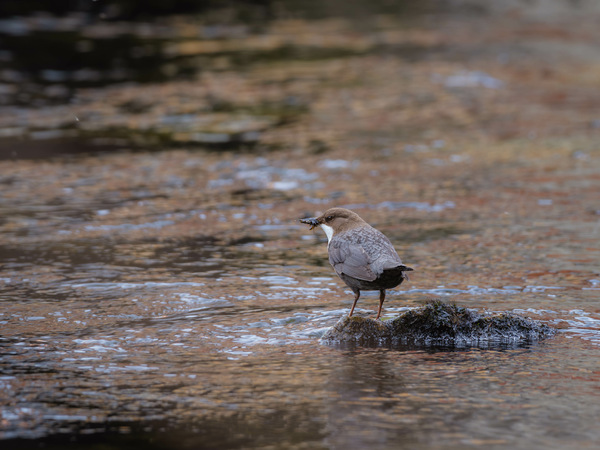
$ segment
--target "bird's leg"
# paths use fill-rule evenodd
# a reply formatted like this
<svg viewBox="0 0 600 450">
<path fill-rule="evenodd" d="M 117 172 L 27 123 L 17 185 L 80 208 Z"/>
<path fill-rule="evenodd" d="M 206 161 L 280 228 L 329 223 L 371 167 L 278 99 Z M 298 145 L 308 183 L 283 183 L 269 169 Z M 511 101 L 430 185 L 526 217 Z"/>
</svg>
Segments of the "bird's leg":
<svg viewBox="0 0 600 450">
<path fill-rule="evenodd" d="M 358 300 L 360 296 L 360 290 L 356 290 L 358 291 L 355 291 L 355 297 L 354 302 L 348 317 L 351 317 L 352 315 Z"/>
<path fill-rule="evenodd" d="M 381 312 L 382 306 L 384 302 L 385 298 L 385 290 L 380 290 L 380 301 L 377 315 L 376 320 L 379 319 Z"/>
</svg>

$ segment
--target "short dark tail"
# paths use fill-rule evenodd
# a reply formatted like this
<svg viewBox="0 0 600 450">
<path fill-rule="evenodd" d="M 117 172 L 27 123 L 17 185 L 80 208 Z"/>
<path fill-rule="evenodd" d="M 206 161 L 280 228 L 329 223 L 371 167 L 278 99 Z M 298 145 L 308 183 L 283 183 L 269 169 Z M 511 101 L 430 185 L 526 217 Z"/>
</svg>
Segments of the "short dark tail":
<svg viewBox="0 0 600 450">
<path fill-rule="evenodd" d="M 404 280 L 409 280 L 409 278 L 408 274 L 404 273 L 404 272 L 413 271 L 414 269 L 410 267 L 402 265 L 400 266 L 399 266 L 403 272 L 402 274 Z"/>
</svg>

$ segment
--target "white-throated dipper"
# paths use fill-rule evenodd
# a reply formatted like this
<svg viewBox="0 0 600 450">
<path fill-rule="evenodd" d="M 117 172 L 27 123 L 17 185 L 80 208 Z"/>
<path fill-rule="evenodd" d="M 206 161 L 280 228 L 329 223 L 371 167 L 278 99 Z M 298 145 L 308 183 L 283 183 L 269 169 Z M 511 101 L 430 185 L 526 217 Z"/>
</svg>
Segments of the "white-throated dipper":
<svg viewBox="0 0 600 450">
<path fill-rule="evenodd" d="M 404 279 L 409 278 L 403 273 L 414 269 L 404 265 L 389 239 L 382 233 L 369 225 L 356 213 L 348 209 L 335 207 L 327 210 L 320 217 L 300 219 L 300 222 L 310 225 L 310 229 L 320 226 L 326 233 L 328 240 L 328 247 L 329 261 L 337 274 L 354 293 L 355 297 L 353 305 L 349 315 L 351 317 L 362 290 L 380 290 L 380 301 L 376 319 L 379 319 L 385 298 L 385 290 L 393 288 L 401 284 Z"/>
</svg>

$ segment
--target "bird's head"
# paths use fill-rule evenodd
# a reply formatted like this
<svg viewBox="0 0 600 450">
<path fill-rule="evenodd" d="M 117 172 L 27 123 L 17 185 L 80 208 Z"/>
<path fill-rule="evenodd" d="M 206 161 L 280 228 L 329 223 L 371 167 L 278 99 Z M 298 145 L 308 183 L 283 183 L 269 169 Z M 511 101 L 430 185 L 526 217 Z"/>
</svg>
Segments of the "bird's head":
<svg viewBox="0 0 600 450">
<path fill-rule="evenodd" d="M 329 209 L 319 216 L 319 217 L 300 219 L 300 222 L 310 225 L 311 230 L 316 227 L 321 226 L 327 235 L 329 241 L 336 233 L 347 231 L 353 228 L 366 225 L 366 223 L 359 215 L 348 209 L 335 207 Z"/>
</svg>

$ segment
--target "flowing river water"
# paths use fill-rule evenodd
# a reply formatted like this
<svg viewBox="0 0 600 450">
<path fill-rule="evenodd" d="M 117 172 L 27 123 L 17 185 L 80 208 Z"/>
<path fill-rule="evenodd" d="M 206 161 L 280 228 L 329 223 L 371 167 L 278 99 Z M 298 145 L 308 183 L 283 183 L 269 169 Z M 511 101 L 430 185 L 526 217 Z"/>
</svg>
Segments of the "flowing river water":
<svg viewBox="0 0 600 450">
<path fill-rule="evenodd" d="M 544 49 L 533 62 L 517 53 L 514 66 L 483 58 L 479 65 L 499 78 L 474 70 L 454 52 L 410 64 L 392 54 L 370 54 L 254 68 L 240 76 L 227 72 L 218 77 L 172 83 L 162 88 L 132 85 L 81 93 L 81 105 L 55 109 L 53 113 L 104 120 L 99 105 L 155 95 L 182 120 L 187 98 L 204 100 L 206 92 L 241 102 L 276 101 L 293 98 L 308 106 L 299 118 L 260 132 L 265 147 L 207 148 L 199 144 L 148 149 L 110 138 L 111 151 L 36 159 L 6 158 L 0 162 L 0 442 L 1 448 L 409 448 L 595 448 L 600 442 L 600 153 L 597 128 L 581 125 L 596 120 L 595 109 L 580 106 L 600 103 L 588 84 L 593 65 L 580 60 L 577 73 L 553 67 L 555 78 L 544 75 Z M 325 345 L 318 338 L 351 308 L 353 295 L 328 266 L 325 235 L 297 221 L 333 206 L 350 207 L 391 239 L 404 262 L 414 268 L 409 281 L 388 292 L 383 320 L 435 298 L 480 310 L 511 311 L 557 327 L 557 336 L 527 346 L 472 348 L 372 347 Z M 375 315 L 377 294 L 364 292 L 357 306 L 358 314 Z M 443 33 L 463 41 L 450 27 L 420 41 L 436 40 Z M 127 125 L 152 122 L 143 112 Z M 153 111 L 166 124 L 173 112 Z M 35 139 L 18 145 L 46 146 Z M 74 141 L 51 141 L 54 149 Z M 4 127 L 13 118 L 3 111 Z M 500 32 L 487 37 L 502 40 Z"/>
<path fill-rule="evenodd" d="M 496 183 L 485 181 L 470 194 L 449 191 L 441 202 L 350 203 L 343 197 L 335 201 L 309 197 L 312 183 L 322 179 L 326 189 L 352 190 L 352 170 L 370 172 L 373 162 L 355 160 L 355 170 L 326 169 L 335 163 L 317 156 L 296 158 L 239 156 L 225 164 L 220 156 L 181 151 L 149 154 L 121 154 L 42 163 L 30 162 L 9 177 L 13 199 L 4 202 L 3 239 L 1 374 L 3 438 L 47 439 L 46 444 L 67 445 L 75 434 L 77 444 L 102 440 L 118 445 L 133 442 L 153 448 L 321 447 L 334 448 L 507 446 L 525 448 L 584 447 L 598 441 L 600 333 L 598 219 L 583 208 L 579 219 L 563 218 L 559 208 L 536 199 L 530 191 L 540 184 L 531 178 L 512 194 L 514 178 L 498 191 Z M 331 204 L 349 205 L 388 234 L 407 263 L 416 269 L 410 280 L 391 292 L 384 307 L 386 317 L 434 297 L 479 309 L 515 311 L 561 329 L 556 338 L 522 348 L 476 349 L 370 348 L 326 346 L 319 342 L 320 335 L 348 311 L 353 297 L 327 264 L 325 235 L 298 224 L 297 219 Z M 256 190 L 211 203 L 210 197 L 224 196 L 229 188 L 205 189 L 218 172 L 225 165 L 230 176 L 246 183 L 249 176 L 269 178 L 274 166 L 289 181 L 302 173 L 298 191 Z M 554 176 L 581 187 L 597 179 L 590 169 L 567 155 L 560 160 L 571 167 Z M 419 171 L 402 173 L 397 167 L 372 178 L 373 195 L 379 183 L 407 177 L 419 184 Z M 377 303 L 375 293 L 365 293 L 358 304 L 359 312 L 374 315 Z M 490 195 L 507 203 L 502 214 L 489 218 Z M 576 193 L 573 201 L 559 200 L 565 209 L 578 208 Z M 173 170 L 182 178 L 173 185 Z"/>
</svg>

